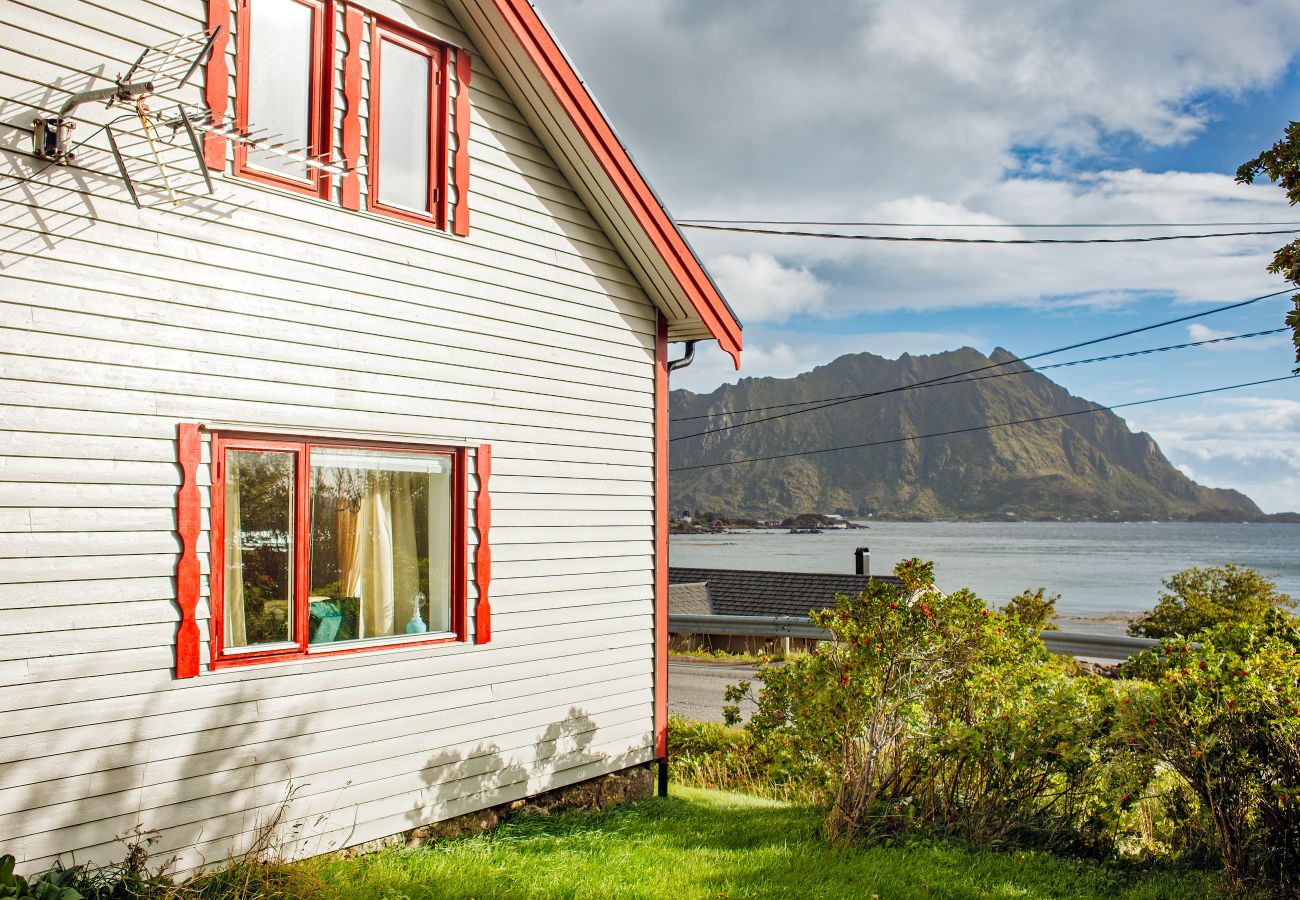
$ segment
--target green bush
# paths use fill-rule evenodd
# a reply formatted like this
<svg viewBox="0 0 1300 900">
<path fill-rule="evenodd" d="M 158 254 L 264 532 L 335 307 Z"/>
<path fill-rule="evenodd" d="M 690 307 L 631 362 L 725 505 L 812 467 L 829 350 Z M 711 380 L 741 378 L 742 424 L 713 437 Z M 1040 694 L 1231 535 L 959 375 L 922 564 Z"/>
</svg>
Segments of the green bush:
<svg viewBox="0 0 1300 900">
<path fill-rule="evenodd" d="M 1060 594 L 1046 595 L 1046 588 L 1041 586 L 1036 589 L 1027 589 L 1012 598 L 1000 609 L 1003 615 L 1016 617 L 1020 623 L 1031 630 L 1042 631 L 1056 631 L 1060 628 L 1053 620 L 1055 616 L 1055 607 L 1061 598 Z"/>
<path fill-rule="evenodd" d="M 1230 564 L 1203 569 L 1192 567 L 1161 581 L 1165 588 L 1155 607 L 1129 626 L 1128 632 L 1133 635 L 1159 639 L 1193 635 L 1205 629 L 1223 625 L 1254 625 L 1262 622 L 1266 613 L 1271 610 L 1289 611 L 1296 606 L 1287 594 L 1279 592 L 1273 580 L 1250 568 Z"/>
<path fill-rule="evenodd" d="M 1198 644 L 1167 638 L 1160 649 L 1138 654 L 1125 667 L 1124 674 L 1135 679 L 1120 703 L 1122 729 L 1130 746 L 1176 776 L 1197 797 L 1208 818 L 1227 874 L 1241 883 L 1261 876 L 1294 891 L 1300 887 L 1300 712 L 1300 631 L 1292 619 L 1273 609 L 1256 625 L 1222 625 L 1197 634 Z"/>
<path fill-rule="evenodd" d="M 1127 760 L 1108 736 L 1115 700 L 1098 679 L 1069 676 L 1067 663 L 1048 654 L 1036 631 L 1017 619 L 992 611 L 969 590 L 945 595 L 933 588 L 933 565 L 912 559 L 895 568 L 904 586 L 877 581 L 860 597 L 839 597 L 836 606 L 812 617 L 836 638 L 790 664 L 761 668 L 756 710 L 747 727 L 753 738 L 756 757 L 820 795 L 827 807 L 826 829 L 832 839 L 877 836 L 912 829 L 936 831 L 983 843 L 1001 840 L 1107 851 L 1114 837 L 1122 792 L 1097 789 L 1111 780 L 1123 781 Z M 743 683 L 729 692 L 734 701 L 751 689 Z"/>
<path fill-rule="evenodd" d="M 81 874 L 77 868 L 65 869 L 58 866 L 33 880 L 29 880 L 14 874 L 16 860 L 13 855 L 0 856 L 0 898 L 22 900 L 84 900 L 84 896 L 72 886 Z"/>
<path fill-rule="evenodd" d="M 736 791 L 777 799 L 790 800 L 805 799 L 799 785 L 774 773 L 770 763 L 757 755 L 752 736 L 747 730 L 714 722 L 695 722 L 675 715 L 670 717 L 668 728 L 668 742 L 670 777 L 676 783 L 701 788 Z"/>
</svg>

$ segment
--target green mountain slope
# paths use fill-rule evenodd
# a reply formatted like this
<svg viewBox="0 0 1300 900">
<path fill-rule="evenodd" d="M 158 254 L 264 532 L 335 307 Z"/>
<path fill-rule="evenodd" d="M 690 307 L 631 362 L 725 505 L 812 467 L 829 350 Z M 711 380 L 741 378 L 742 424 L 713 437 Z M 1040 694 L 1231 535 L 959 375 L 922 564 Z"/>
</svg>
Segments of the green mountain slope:
<svg viewBox="0 0 1300 900">
<path fill-rule="evenodd" d="M 1132 432 L 1117 414 L 1097 413 L 902 443 L 672 474 L 670 485 L 672 509 L 713 510 L 729 515 L 774 516 L 809 511 L 902 518 L 1003 519 L 1007 518 L 1243 520 L 1261 516 L 1259 508 L 1241 492 L 1198 486 L 1171 465 L 1149 434 Z M 672 443 L 672 467 L 677 467 L 870 442 L 1068 412 L 1094 405 L 1065 391 L 1043 375 L 1030 373 L 895 393 Z M 674 423 L 669 434 L 676 437 L 743 420 L 727 411 L 883 390 L 1015 359 L 1001 348 L 988 357 L 969 347 L 950 352 L 890 360 L 867 353 L 848 355 L 792 379 L 748 378 L 701 396 L 681 389 L 670 394 L 671 417 L 708 416 Z"/>
</svg>

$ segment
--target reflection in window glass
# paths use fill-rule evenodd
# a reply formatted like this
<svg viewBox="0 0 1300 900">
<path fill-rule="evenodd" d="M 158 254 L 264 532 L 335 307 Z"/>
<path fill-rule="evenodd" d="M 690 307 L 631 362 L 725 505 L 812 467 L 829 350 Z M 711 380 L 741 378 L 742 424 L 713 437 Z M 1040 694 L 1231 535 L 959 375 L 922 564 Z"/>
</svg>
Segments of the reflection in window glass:
<svg viewBox="0 0 1300 900">
<path fill-rule="evenodd" d="M 313 447 L 311 454 L 311 561 L 308 640 L 313 644 L 450 630 L 451 468 L 449 457 L 440 455 Z"/>
<path fill-rule="evenodd" d="M 314 8 L 294 0 L 252 0 L 250 11 L 249 58 L 247 113 L 248 125 L 253 130 L 264 129 L 263 137 L 271 136 L 271 143 L 287 142 L 292 149 L 313 152 L 310 125 Z M 263 169 L 298 180 L 308 180 L 308 168 L 302 161 L 250 148 L 248 152 L 249 163 Z"/>
<path fill-rule="evenodd" d="M 294 455 L 290 453 L 243 450 L 230 450 L 227 455 L 227 471 L 225 493 L 225 601 L 224 646 L 234 648 L 293 640 L 293 605 L 290 601 L 294 577 L 293 564 Z"/>
<path fill-rule="evenodd" d="M 427 214 L 431 212 L 429 195 L 430 155 L 430 82 L 432 59 L 388 40 L 380 40 L 379 151 L 378 198 L 381 203 Z"/>
</svg>

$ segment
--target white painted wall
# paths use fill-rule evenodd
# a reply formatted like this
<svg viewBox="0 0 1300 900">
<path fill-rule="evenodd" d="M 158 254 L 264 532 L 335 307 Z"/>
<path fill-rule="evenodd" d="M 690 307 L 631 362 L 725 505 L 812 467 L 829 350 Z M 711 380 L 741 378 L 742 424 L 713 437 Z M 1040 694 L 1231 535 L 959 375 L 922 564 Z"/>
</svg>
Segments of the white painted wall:
<svg viewBox="0 0 1300 900">
<path fill-rule="evenodd" d="M 654 308 L 476 52 L 471 100 L 471 236 L 463 239 L 224 177 L 209 198 L 185 148 L 163 151 L 182 203 L 172 208 L 138 139 L 130 153 L 147 209 L 134 209 L 97 134 L 74 168 L 47 167 L 26 155 L 30 119 L 54 112 L 70 91 L 106 85 L 143 46 L 205 28 L 203 0 L 5 0 L 0 6 L 0 715 L 0 852 L 16 853 L 23 871 L 44 869 L 60 852 L 105 862 L 122 854 L 113 839 L 138 824 L 163 831 L 156 853 L 179 853 L 182 868 L 219 860 L 242 846 L 291 794 L 282 830 L 288 853 L 311 853 L 349 845 L 652 759 L 653 433 Z M 175 681 L 176 423 L 190 421 L 295 430 L 492 443 L 492 643 L 405 649 L 208 672 Z M 469 43 L 440 1 L 376 2 L 380 10 L 462 47 Z M 83 106 L 79 138 L 119 112 Z M 207 531 L 200 625 L 207 639 Z M 208 446 L 199 479 L 207 509 Z M 182 99 L 201 101 L 197 84 Z"/>
</svg>

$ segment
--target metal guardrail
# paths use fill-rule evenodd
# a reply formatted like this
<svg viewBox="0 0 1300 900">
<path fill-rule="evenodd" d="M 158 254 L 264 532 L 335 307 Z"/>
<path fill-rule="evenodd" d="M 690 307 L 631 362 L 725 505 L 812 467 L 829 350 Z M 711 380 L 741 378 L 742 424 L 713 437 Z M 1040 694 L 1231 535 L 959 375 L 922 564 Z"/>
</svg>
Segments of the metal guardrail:
<svg viewBox="0 0 1300 900">
<path fill-rule="evenodd" d="M 807 617 L 773 616 L 685 615 L 669 615 L 669 631 L 679 633 L 709 634 L 766 637 L 791 637 L 818 640 L 833 640 L 832 633 L 815 626 Z M 1124 660 L 1135 653 L 1161 645 L 1155 639 L 1049 631 L 1041 634 L 1044 643 L 1050 651 L 1059 655 L 1108 660 Z"/>
</svg>

